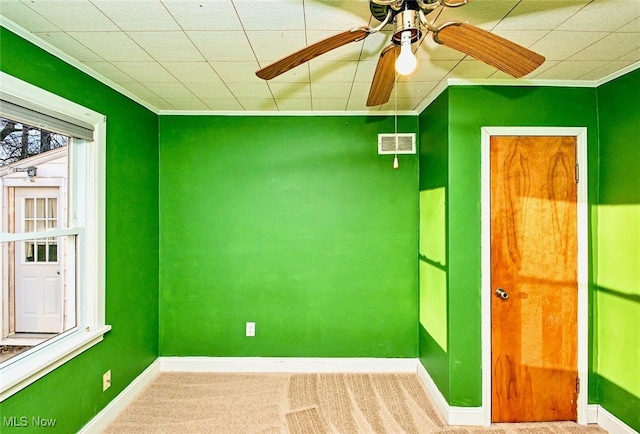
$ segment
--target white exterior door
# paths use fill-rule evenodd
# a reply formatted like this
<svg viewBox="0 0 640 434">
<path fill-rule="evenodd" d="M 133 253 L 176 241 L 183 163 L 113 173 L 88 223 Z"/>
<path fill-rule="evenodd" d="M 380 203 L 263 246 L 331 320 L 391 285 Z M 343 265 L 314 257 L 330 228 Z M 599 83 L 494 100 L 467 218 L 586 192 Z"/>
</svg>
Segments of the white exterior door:
<svg viewBox="0 0 640 434">
<path fill-rule="evenodd" d="M 63 291 L 61 275 L 60 246 L 57 238 L 45 238 L 36 240 L 16 242 L 15 265 L 15 333 L 59 333 L 63 331 Z M 15 223 L 21 232 L 41 231 L 59 227 L 60 205 L 60 189 L 56 187 L 15 187 Z"/>
</svg>

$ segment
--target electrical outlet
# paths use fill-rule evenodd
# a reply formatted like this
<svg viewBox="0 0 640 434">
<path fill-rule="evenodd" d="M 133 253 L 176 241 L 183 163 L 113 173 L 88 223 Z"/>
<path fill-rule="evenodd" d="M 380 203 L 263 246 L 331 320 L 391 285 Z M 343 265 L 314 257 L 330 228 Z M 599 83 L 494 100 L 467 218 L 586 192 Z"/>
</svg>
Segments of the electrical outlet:
<svg viewBox="0 0 640 434">
<path fill-rule="evenodd" d="M 109 370 L 103 374 L 103 391 L 106 391 L 111 385 L 111 370 Z"/>
<path fill-rule="evenodd" d="M 255 335 L 255 322 L 247 322 L 246 325 L 246 336 L 249 337 L 254 337 Z"/>
</svg>

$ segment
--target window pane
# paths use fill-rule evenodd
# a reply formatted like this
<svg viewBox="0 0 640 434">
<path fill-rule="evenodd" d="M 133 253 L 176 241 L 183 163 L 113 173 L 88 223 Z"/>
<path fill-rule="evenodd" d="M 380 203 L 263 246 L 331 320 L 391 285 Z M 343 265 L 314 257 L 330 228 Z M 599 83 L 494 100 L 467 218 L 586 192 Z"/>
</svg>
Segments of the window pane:
<svg viewBox="0 0 640 434">
<path fill-rule="evenodd" d="M 32 242 L 25 242 L 25 254 L 26 252 L 25 258 L 25 262 L 34 262 L 35 259 L 34 254 L 34 243 Z"/>
<path fill-rule="evenodd" d="M 49 255 L 48 262 L 57 262 L 57 243 L 53 242 L 50 244 L 49 245 Z"/>
<path fill-rule="evenodd" d="M 37 219 L 41 219 L 46 218 L 45 198 L 37 198 L 36 201 L 36 217 Z"/>
<path fill-rule="evenodd" d="M 44 243 L 38 243 L 37 248 L 37 255 L 36 262 L 46 262 L 46 244 Z"/>
<path fill-rule="evenodd" d="M 28 199 L 25 199 L 25 217 L 28 218 L 34 218 L 34 199 L 30 198 L 26 198 Z"/>
<path fill-rule="evenodd" d="M 56 219 L 57 217 L 57 198 L 49 198 L 48 201 L 48 210 L 47 217 L 51 219 Z"/>
</svg>

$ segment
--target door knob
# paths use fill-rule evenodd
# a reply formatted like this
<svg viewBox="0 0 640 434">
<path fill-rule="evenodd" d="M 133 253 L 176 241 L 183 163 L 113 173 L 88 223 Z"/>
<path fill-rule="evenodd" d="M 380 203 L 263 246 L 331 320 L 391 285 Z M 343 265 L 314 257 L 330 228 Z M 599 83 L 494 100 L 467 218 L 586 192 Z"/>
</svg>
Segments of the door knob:
<svg viewBox="0 0 640 434">
<path fill-rule="evenodd" d="M 496 295 L 500 298 L 504 300 L 508 299 L 508 295 L 507 291 L 502 288 L 498 288 L 495 292 Z"/>
</svg>

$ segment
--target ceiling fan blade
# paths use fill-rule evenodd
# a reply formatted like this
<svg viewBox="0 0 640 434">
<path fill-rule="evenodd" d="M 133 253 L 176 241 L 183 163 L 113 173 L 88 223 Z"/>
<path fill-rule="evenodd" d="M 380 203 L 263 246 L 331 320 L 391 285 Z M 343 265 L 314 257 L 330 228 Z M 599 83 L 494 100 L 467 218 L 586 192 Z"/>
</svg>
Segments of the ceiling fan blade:
<svg viewBox="0 0 640 434">
<path fill-rule="evenodd" d="M 546 60 L 543 56 L 506 39 L 474 26 L 466 23 L 452 23 L 443 27 L 434 33 L 434 40 L 439 43 L 462 52 L 488 64 L 516 78 L 525 76 L 540 66 Z"/>
<path fill-rule="evenodd" d="M 279 75 L 332 50 L 352 42 L 356 42 L 365 38 L 369 35 L 370 30 L 367 26 L 347 31 L 346 31 L 317 42 L 287 56 L 267 66 L 256 71 L 256 75 L 260 78 L 267 80 L 273 79 Z"/>
<path fill-rule="evenodd" d="M 388 102 L 395 82 L 395 61 L 400 51 L 400 47 L 394 44 L 391 44 L 383 49 L 378 62 L 376 68 L 368 97 L 366 104 L 367 107 L 377 106 Z"/>
</svg>

